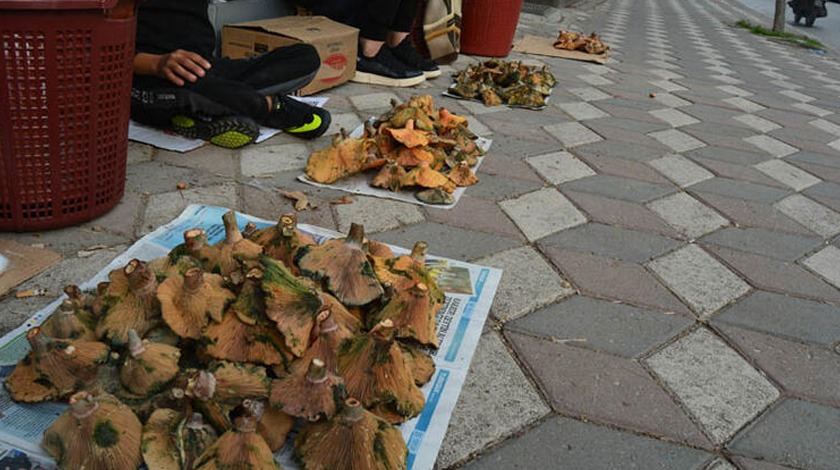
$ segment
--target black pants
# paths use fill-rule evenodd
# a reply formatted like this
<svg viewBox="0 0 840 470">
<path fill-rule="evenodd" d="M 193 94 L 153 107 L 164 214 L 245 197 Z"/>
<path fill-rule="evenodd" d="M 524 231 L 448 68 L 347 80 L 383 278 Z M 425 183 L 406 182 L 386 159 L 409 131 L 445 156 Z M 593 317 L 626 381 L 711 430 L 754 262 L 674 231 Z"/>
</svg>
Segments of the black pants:
<svg viewBox="0 0 840 470">
<path fill-rule="evenodd" d="M 338 0 L 327 2 L 316 0 L 299 0 L 298 3 L 302 6 L 313 11 L 313 13 L 326 16 L 334 20 L 359 28 L 361 38 L 384 41 L 389 30 L 400 32 L 409 32 L 417 9 L 417 0 Z"/>
<path fill-rule="evenodd" d="M 234 115 L 248 116 L 263 123 L 269 112 L 265 95 L 287 94 L 303 87 L 313 79 L 320 65 L 320 59 L 315 48 L 307 44 L 297 44 L 279 48 L 257 57 L 245 59 L 207 58 L 211 65 L 205 76 L 192 83 L 179 87 L 165 79 L 149 76 L 134 76 L 131 105 L 131 118 L 138 122 L 155 127 L 169 127 L 171 117 L 179 114 Z"/>
</svg>

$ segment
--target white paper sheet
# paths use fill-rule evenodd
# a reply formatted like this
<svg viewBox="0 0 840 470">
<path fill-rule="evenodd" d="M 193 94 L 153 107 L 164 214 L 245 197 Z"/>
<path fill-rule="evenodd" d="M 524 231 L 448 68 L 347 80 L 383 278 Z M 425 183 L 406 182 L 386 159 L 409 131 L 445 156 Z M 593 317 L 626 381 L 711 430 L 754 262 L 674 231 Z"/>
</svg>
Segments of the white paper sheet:
<svg viewBox="0 0 840 470">
<path fill-rule="evenodd" d="M 501 277 L 502 270 L 429 255 L 429 262 L 448 275 L 439 280 L 443 287 L 448 285 L 445 304 L 436 317 L 440 347 L 432 356 L 437 368 L 430 382 L 421 388 L 427 403 L 419 416 L 399 426 L 409 449 L 408 470 L 431 470 L 436 459 Z M 183 242 L 183 231 L 200 226 L 206 231 L 211 245 L 225 237 L 221 217 L 228 209 L 213 206 L 190 205 L 177 219 L 140 239 L 93 278 L 79 286 L 83 289 L 94 289 L 99 281 L 104 281 L 111 270 L 121 268 L 134 258 L 149 260 L 164 256 L 173 248 Z M 67 406 L 59 403 L 19 404 L 12 401 L 4 388 L 0 388 L 0 445 L 0 457 L 4 449 L 15 449 L 47 462 L 51 461 L 40 446 L 40 437 L 45 429 Z M 27 329 L 41 324 L 61 303 L 63 296 L 40 311 L 23 324 L 0 339 L 0 378 L 5 378 L 29 349 L 25 336 Z M 323 228 L 302 224 L 298 228 L 312 235 L 319 242 L 344 235 Z M 275 456 L 287 470 L 300 469 L 293 458 L 290 437 L 285 448 Z M 240 227 L 251 221 L 261 228 L 277 223 L 238 213 L 237 221 Z M 452 281 L 452 277 L 470 280 L 467 286 Z M 396 254 L 409 253 L 408 249 L 392 247 Z M 433 242 L 429 250 L 434 252 Z"/>
</svg>

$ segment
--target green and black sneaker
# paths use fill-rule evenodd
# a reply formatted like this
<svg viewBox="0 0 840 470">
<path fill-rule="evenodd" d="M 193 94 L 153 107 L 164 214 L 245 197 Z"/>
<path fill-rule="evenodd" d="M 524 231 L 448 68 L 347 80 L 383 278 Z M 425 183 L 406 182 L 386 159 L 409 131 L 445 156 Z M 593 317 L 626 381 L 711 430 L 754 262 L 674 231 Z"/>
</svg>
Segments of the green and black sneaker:
<svg viewBox="0 0 840 470">
<path fill-rule="evenodd" d="M 259 135 L 259 127 L 255 121 L 247 117 L 241 116 L 199 116 L 177 115 L 171 118 L 172 130 L 176 133 L 188 138 L 206 140 L 213 144 L 224 148 L 235 149 L 240 148 L 255 141 Z"/>
<path fill-rule="evenodd" d="M 313 139 L 322 135 L 328 129 L 331 122 L 331 114 L 325 109 L 313 106 L 283 95 L 273 96 L 274 102 L 274 109 L 270 112 L 265 124 L 304 139 Z"/>
</svg>

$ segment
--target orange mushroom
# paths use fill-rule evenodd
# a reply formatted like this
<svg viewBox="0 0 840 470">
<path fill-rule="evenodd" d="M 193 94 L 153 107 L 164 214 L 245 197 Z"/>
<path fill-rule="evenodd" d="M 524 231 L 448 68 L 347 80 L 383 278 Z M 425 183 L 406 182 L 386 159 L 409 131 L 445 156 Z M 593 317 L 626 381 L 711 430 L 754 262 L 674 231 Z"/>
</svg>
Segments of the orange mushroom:
<svg viewBox="0 0 840 470">
<path fill-rule="evenodd" d="M 158 296 L 160 300 L 163 318 L 167 325 L 177 334 L 183 338 L 197 339 L 201 337 L 203 328 L 208 324 L 211 319 L 217 322 L 221 321 L 226 304 L 234 299 L 235 295 L 230 291 L 223 287 L 223 279 L 220 275 L 204 273 L 200 268 L 191 268 L 181 276 L 173 276 L 165 280 L 157 289 Z"/>
</svg>

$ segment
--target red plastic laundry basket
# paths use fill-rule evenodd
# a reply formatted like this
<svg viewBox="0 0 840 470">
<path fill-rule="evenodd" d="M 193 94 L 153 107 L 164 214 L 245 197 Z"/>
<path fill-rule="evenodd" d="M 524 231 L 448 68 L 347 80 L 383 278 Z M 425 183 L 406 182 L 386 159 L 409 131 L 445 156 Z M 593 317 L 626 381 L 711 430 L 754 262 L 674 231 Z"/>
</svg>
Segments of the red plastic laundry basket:
<svg viewBox="0 0 840 470">
<path fill-rule="evenodd" d="M 87 221 L 106 212 L 119 202 L 124 193 L 128 143 L 127 139 L 136 18 L 133 0 L 0 0 L 0 133 L 0 230 L 21 231 L 56 228 Z"/>
<path fill-rule="evenodd" d="M 509 54 L 518 22 L 523 0 L 463 0 L 462 7 L 462 19 L 460 45 L 461 53 L 495 57 L 505 57 Z"/>
</svg>

